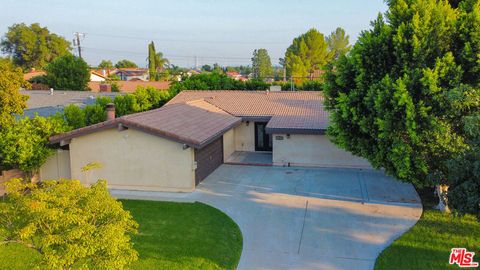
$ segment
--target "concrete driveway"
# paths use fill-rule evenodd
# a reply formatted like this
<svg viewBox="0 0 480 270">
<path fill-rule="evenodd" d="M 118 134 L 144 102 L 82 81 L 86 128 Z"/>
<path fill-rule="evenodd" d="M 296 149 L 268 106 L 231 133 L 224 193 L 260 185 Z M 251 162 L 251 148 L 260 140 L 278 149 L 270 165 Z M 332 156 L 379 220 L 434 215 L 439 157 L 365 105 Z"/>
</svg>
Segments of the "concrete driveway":
<svg viewBox="0 0 480 270">
<path fill-rule="evenodd" d="M 326 169 L 261 167 L 230 165 L 222 165 L 198 186 L 198 190 L 190 195 L 192 199 L 209 204 L 222 210 L 235 220 L 243 234 L 243 251 L 238 269 L 248 270 L 261 269 L 373 269 L 376 256 L 395 239 L 415 224 L 421 215 L 422 209 L 418 195 L 411 185 L 396 181 L 377 171 L 352 169 Z"/>
</svg>

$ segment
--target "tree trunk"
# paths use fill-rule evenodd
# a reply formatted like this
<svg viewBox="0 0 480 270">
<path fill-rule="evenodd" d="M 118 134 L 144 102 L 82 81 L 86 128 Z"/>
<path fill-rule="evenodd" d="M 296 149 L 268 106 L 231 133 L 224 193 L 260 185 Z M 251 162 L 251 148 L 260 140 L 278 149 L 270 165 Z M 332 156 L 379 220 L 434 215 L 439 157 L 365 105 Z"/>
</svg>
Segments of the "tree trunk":
<svg viewBox="0 0 480 270">
<path fill-rule="evenodd" d="M 448 206 L 448 200 L 447 196 L 448 190 L 448 185 L 440 184 L 435 186 L 435 192 L 437 195 L 439 199 L 439 202 L 437 206 L 433 208 L 440 210 L 440 211 L 449 213 L 450 211 L 449 207 Z"/>
</svg>

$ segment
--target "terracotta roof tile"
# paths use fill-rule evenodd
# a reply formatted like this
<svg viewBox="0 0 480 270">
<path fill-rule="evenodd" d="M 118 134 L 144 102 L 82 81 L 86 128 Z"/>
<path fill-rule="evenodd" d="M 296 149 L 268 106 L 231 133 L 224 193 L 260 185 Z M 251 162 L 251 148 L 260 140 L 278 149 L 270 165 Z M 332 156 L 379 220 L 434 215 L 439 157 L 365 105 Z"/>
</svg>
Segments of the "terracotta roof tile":
<svg viewBox="0 0 480 270">
<path fill-rule="evenodd" d="M 178 104 L 167 105 L 161 108 L 145 112 L 129 115 L 119 118 L 94 125 L 82 128 L 63 134 L 51 137 L 50 141 L 54 143 L 80 136 L 88 134 L 102 128 L 111 128 L 121 124 L 126 127 L 141 130 L 148 133 L 170 139 L 196 148 L 200 148 L 217 138 L 227 131 L 240 123 L 241 119 L 233 116 L 218 108 L 204 101 L 200 101 Z"/>
<path fill-rule="evenodd" d="M 198 91 L 182 91 L 167 104 L 174 104 L 201 99 L 218 107 L 235 116 L 247 119 L 254 117 L 271 117 L 269 124 L 270 130 L 277 129 L 313 130 L 324 131 L 328 125 L 328 114 L 324 109 L 323 102 L 324 98 L 321 92 L 309 91 L 283 91 L 277 92 L 255 91 L 205 91 L 202 90 Z"/>
</svg>

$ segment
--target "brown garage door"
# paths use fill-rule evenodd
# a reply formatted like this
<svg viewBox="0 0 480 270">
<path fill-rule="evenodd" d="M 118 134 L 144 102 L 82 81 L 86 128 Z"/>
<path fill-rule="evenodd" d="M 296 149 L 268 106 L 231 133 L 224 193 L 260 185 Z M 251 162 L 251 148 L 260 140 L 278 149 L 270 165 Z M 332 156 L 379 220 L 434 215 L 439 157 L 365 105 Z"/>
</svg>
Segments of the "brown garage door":
<svg viewBox="0 0 480 270">
<path fill-rule="evenodd" d="M 203 180 L 218 167 L 223 163 L 223 137 L 219 138 L 201 149 L 195 149 L 195 160 L 197 164 L 197 168 L 195 172 L 195 176 L 196 184 L 197 185 Z"/>
</svg>

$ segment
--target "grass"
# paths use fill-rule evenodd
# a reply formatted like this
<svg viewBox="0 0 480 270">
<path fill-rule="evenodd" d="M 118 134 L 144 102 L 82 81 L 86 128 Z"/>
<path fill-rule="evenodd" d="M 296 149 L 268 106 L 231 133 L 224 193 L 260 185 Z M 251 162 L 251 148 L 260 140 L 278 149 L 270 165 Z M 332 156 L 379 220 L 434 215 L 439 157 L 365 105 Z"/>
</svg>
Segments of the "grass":
<svg viewBox="0 0 480 270">
<path fill-rule="evenodd" d="M 464 247 L 468 250 L 476 253 L 474 261 L 480 261 L 480 225 L 474 216 L 470 215 L 466 215 L 462 217 L 452 217 L 451 215 L 432 209 L 435 200 L 432 195 L 433 191 L 419 191 L 424 207 L 424 211 L 420 219 L 415 226 L 399 238 L 393 242 L 391 246 L 384 250 L 377 259 L 375 266 L 375 270 L 397 270 L 420 269 L 424 270 L 431 269 L 459 269 L 458 265 L 449 265 L 448 261 L 451 249 L 455 247 Z"/>
<path fill-rule="evenodd" d="M 134 248 L 139 252 L 139 260 L 132 265 L 130 269 L 169 269 L 173 270 L 182 269 L 235 269 L 239 261 L 242 248 L 242 235 L 237 225 L 224 213 L 210 206 L 200 203 L 183 203 L 123 200 L 123 204 L 125 209 L 130 211 L 135 219 L 139 224 L 139 234 L 133 237 Z M 40 258 L 29 249 L 16 245 L 0 246 L 0 269 L 31 269 Z"/>
</svg>

